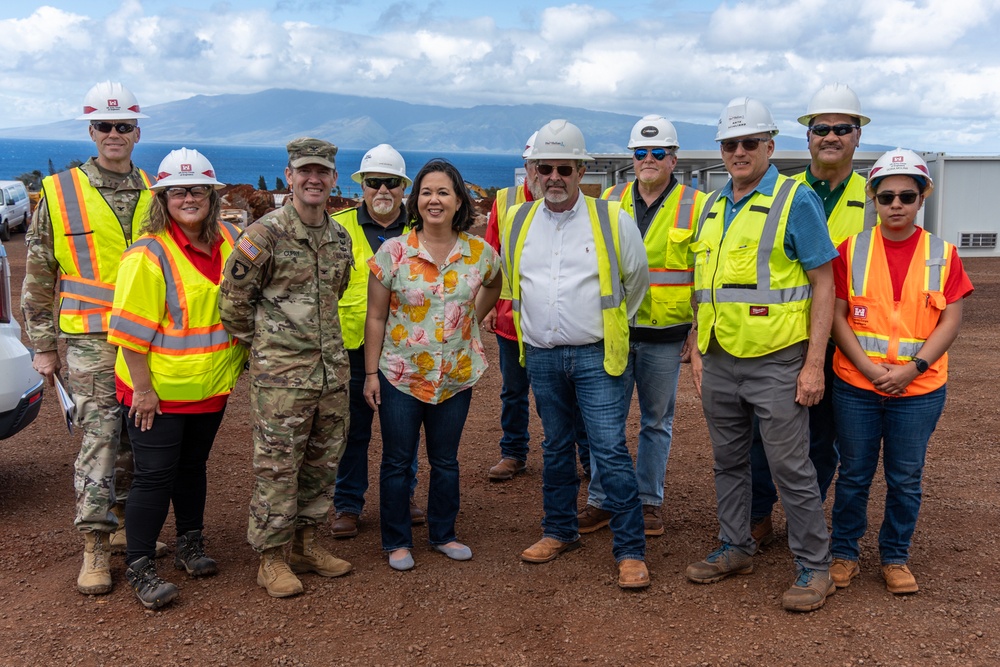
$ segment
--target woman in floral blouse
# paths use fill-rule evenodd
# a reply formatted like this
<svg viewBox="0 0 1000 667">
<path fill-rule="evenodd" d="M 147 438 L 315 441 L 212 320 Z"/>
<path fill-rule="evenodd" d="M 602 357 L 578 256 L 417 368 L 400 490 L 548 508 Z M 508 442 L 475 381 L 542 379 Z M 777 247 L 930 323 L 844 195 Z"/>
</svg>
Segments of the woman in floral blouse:
<svg viewBox="0 0 1000 667">
<path fill-rule="evenodd" d="M 477 324 L 497 302 L 501 285 L 499 256 L 483 239 L 466 233 L 476 214 L 460 173 L 447 160 L 429 161 L 417 175 L 406 207 L 412 230 L 410 234 L 387 240 L 371 259 L 365 339 L 366 382 L 363 392 L 370 406 L 379 412 L 383 445 L 380 479 L 380 517 L 382 544 L 392 568 L 405 571 L 413 567 L 409 497 L 413 461 L 421 424 L 424 428 L 430 472 L 427 512 L 428 537 L 432 548 L 455 560 L 470 560 L 472 550 L 456 540 L 455 522 L 459 508 L 459 483 L 458 446 L 471 401 L 471 389 L 488 367 Z"/>
</svg>

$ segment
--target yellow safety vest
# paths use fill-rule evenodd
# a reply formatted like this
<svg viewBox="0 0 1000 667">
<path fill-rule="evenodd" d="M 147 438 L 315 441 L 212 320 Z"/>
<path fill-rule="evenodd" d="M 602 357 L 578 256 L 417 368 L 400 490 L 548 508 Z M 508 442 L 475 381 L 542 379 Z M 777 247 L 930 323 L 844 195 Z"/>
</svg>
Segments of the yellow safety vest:
<svg viewBox="0 0 1000 667">
<path fill-rule="evenodd" d="M 353 266 L 348 286 L 338 303 L 338 310 L 345 349 L 353 350 L 361 348 L 364 342 L 364 331 L 367 308 L 367 294 L 369 270 L 367 260 L 373 256 L 374 252 L 369 243 L 357 216 L 357 207 L 335 213 L 331 217 L 347 231 L 352 240 Z M 403 234 L 409 233 L 410 228 L 407 224 L 403 229 Z"/>
<path fill-rule="evenodd" d="M 868 199 L 865 191 L 866 179 L 856 172 L 852 172 L 845 189 L 827 221 L 828 230 L 832 241 L 835 247 L 839 247 L 841 243 L 849 237 L 875 227 L 878 223 L 877 211 L 872 200 Z M 809 184 L 804 171 L 791 177 L 799 182 Z"/>
<path fill-rule="evenodd" d="M 799 181 L 780 175 L 771 196 L 756 192 L 736 216 L 723 237 L 724 211 L 729 202 L 716 191 L 710 196 L 700 220 L 696 240 L 690 247 L 695 254 L 695 295 L 698 305 L 698 345 L 701 352 L 706 352 L 713 333 L 721 346 L 733 356 L 746 358 L 763 356 L 808 338 L 812 289 L 807 274 L 799 262 L 788 258 L 783 247 L 789 212 Z"/>
<path fill-rule="evenodd" d="M 693 290 L 694 266 L 689 246 L 694 234 L 694 227 L 705 198 L 704 193 L 678 183 L 662 202 L 643 238 L 648 260 L 650 287 L 632 323 L 633 327 L 656 328 L 660 329 L 693 322 L 691 299 Z M 634 186 L 630 184 L 609 187 L 601 197 L 610 201 L 620 201 L 622 208 L 634 218 Z"/>
<path fill-rule="evenodd" d="M 121 279 L 116 290 L 108 337 L 110 343 L 119 346 L 115 367 L 115 374 L 130 388 L 133 384 L 121 347 L 145 352 L 154 390 L 161 401 L 199 401 L 230 393 L 246 362 L 248 351 L 226 332 L 221 322 L 218 304 L 219 286 L 204 276 L 188 259 L 167 230 L 158 234 L 142 236 L 123 254 L 120 271 Z M 222 221 L 223 242 L 220 248 L 223 264 L 232 252 L 241 230 Z M 132 280 L 140 273 L 162 274 L 162 280 Z"/>
<path fill-rule="evenodd" d="M 495 199 L 496 210 L 499 238 L 504 239 L 504 228 L 505 218 L 510 207 L 527 202 L 524 185 L 508 187 L 497 191 Z M 505 274 L 503 273 L 500 299 L 512 300 L 512 293 L 509 283 Z"/>
<path fill-rule="evenodd" d="M 61 270 L 60 281 L 59 327 L 63 333 L 72 334 L 107 332 L 121 255 L 132 240 L 125 238 L 120 222 L 98 189 L 93 187 L 85 173 L 79 167 L 44 178 L 42 185 L 52 225 L 54 254 Z M 138 222 L 144 218 L 153 194 L 147 189 L 141 193 L 133 215 L 133 229 L 138 229 Z M 150 184 L 148 176 L 140 171 L 143 180 L 148 188 Z"/>
<path fill-rule="evenodd" d="M 627 306 L 624 295 L 618 222 L 620 208 L 618 204 L 581 195 L 587 207 L 596 247 L 604 337 L 604 369 L 610 375 L 619 376 L 624 372 L 627 362 L 629 340 Z M 517 334 L 521 366 L 525 364 L 524 345 L 520 322 L 520 264 L 523 247 L 531 222 L 542 201 L 519 205 L 509 210 L 503 228 L 502 243 L 504 272 L 510 282 L 513 322 Z"/>
</svg>

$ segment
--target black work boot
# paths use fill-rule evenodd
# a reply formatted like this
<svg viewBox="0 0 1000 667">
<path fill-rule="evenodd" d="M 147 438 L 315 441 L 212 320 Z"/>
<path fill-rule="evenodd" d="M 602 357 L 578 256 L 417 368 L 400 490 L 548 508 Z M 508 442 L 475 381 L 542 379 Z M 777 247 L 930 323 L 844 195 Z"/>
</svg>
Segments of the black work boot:
<svg viewBox="0 0 1000 667">
<path fill-rule="evenodd" d="M 205 555 L 204 546 L 204 538 L 201 530 L 191 530 L 177 538 L 174 562 L 175 568 L 179 570 L 183 569 L 193 577 L 197 577 L 213 575 L 219 571 L 215 560 Z"/>
<path fill-rule="evenodd" d="M 143 606 L 148 609 L 158 609 L 172 602 L 177 596 L 179 592 L 177 587 L 173 584 L 165 581 L 158 576 L 156 569 L 155 562 L 147 557 L 142 557 L 131 564 L 127 569 L 125 575 L 128 583 Z"/>
</svg>

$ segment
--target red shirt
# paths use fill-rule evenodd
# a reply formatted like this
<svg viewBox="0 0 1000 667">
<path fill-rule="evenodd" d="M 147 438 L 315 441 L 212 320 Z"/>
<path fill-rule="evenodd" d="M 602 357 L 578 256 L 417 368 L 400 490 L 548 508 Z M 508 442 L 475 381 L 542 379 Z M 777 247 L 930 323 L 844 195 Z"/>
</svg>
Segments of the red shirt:
<svg viewBox="0 0 1000 667">
<path fill-rule="evenodd" d="M 496 316 L 495 333 L 509 340 L 516 341 L 517 337 L 513 322 L 511 301 L 506 299 L 499 299 L 496 305 Z M 489 218 L 485 238 L 486 242 L 502 256 L 496 202 L 494 202 Z M 533 201 L 532 194 L 526 183 L 521 186 L 527 202 Z M 514 203 L 508 202 L 508 209 L 512 207 Z"/>
</svg>

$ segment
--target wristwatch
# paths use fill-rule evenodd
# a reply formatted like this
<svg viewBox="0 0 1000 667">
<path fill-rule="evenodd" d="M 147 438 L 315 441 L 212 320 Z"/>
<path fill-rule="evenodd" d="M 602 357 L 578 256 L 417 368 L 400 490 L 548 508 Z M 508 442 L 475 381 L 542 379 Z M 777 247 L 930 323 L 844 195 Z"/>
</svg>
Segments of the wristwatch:
<svg viewBox="0 0 1000 667">
<path fill-rule="evenodd" d="M 925 360 L 918 357 L 914 357 L 913 361 L 915 364 L 919 375 L 927 371 L 929 367 L 929 363 Z"/>
</svg>

